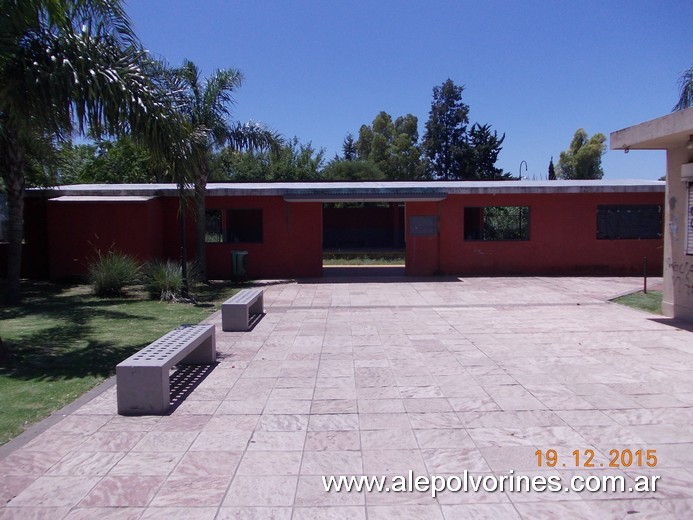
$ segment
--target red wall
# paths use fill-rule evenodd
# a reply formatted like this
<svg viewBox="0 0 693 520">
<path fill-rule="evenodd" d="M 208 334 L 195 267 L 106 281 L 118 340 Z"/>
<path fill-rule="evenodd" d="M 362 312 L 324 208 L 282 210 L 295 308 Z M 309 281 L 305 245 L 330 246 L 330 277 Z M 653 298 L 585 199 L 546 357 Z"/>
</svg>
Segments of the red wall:
<svg viewBox="0 0 693 520">
<path fill-rule="evenodd" d="M 548 275 L 552 274 L 597 275 L 641 275 L 643 270 L 643 258 L 647 256 L 650 275 L 662 274 L 663 239 L 633 240 L 596 240 L 597 206 L 604 204 L 663 204 L 663 193 L 598 193 L 554 194 L 501 195 L 484 194 L 472 195 L 452 195 L 440 203 L 407 203 L 407 273 L 421 275 L 438 273 L 469 275 Z M 530 206 L 530 239 L 526 241 L 464 241 L 464 210 L 465 206 Z M 409 237 L 409 217 L 415 214 L 439 214 L 439 238 Z"/>
<path fill-rule="evenodd" d="M 163 243 L 161 233 L 163 225 L 160 200 L 156 199 L 117 202 L 107 201 L 80 201 L 55 199 L 48 201 L 48 246 L 50 262 L 49 276 L 53 279 L 86 275 L 89 262 L 97 255 L 97 251 L 106 252 L 113 250 L 129 254 L 143 261 L 163 257 Z"/>
<path fill-rule="evenodd" d="M 407 275 L 416 276 L 425 276 L 440 273 L 440 258 L 439 254 L 441 235 L 440 208 L 439 202 L 407 202 L 405 206 L 406 234 L 405 271 Z M 411 229 L 411 220 L 412 216 L 435 216 L 437 220 L 438 236 L 412 236 Z"/>
<path fill-rule="evenodd" d="M 603 204 L 664 204 L 664 193 L 623 193 L 601 193 L 498 195 L 487 194 L 451 195 L 441 202 L 407 202 L 405 210 L 406 240 L 406 272 L 410 275 L 452 274 L 461 275 L 641 275 L 645 256 L 652 276 L 662 274 L 663 240 L 596 240 L 597 206 Z M 26 199 L 26 242 L 23 253 L 24 276 L 58 278 L 84 275 L 97 249 L 105 252 L 112 248 L 134 255 L 141 260 L 179 258 L 178 198 L 163 197 L 134 201 L 47 200 L 32 197 Z M 210 278 L 224 279 L 231 277 L 231 251 L 248 250 L 248 275 L 252 278 L 319 277 L 322 273 L 323 214 L 321 202 L 287 202 L 280 196 L 208 197 L 208 209 L 263 209 L 263 242 L 255 244 L 233 243 L 207 243 L 207 265 Z M 526 241 L 464 241 L 464 207 L 513 206 L 530 206 L 530 239 Z M 437 219 L 437 234 L 429 237 L 411 236 L 410 217 L 432 215 Z M 194 221 L 189 211 L 187 222 L 189 259 L 194 257 Z M 7 254 L 0 246 L 0 270 Z"/>
<path fill-rule="evenodd" d="M 286 203 L 282 196 L 208 197 L 207 209 L 263 209 L 263 243 L 209 243 L 206 250 L 208 275 L 210 278 L 227 279 L 231 277 L 231 251 L 248 250 L 246 269 L 250 278 L 272 278 L 319 277 L 322 273 L 322 204 L 318 202 Z"/>
</svg>

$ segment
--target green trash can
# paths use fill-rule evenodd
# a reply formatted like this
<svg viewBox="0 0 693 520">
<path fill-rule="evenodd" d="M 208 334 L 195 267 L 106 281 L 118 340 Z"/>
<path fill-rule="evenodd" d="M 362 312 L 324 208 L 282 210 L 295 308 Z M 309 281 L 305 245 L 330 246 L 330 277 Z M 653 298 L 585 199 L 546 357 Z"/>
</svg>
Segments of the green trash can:
<svg viewBox="0 0 693 520">
<path fill-rule="evenodd" d="M 231 251 L 232 281 L 243 281 L 247 280 L 247 271 L 246 266 L 248 251 Z"/>
</svg>

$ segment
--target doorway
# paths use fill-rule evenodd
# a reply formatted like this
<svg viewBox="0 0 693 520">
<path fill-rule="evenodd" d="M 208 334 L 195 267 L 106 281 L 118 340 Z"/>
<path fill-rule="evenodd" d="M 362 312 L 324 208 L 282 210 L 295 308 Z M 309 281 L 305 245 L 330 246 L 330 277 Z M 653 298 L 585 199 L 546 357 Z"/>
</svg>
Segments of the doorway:
<svg viewBox="0 0 693 520">
<path fill-rule="evenodd" d="M 405 202 L 323 202 L 323 249 L 322 253 L 323 265 L 323 276 L 348 276 L 352 274 L 359 276 L 375 276 L 400 275 L 404 273 L 406 260 L 405 249 Z"/>
</svg>

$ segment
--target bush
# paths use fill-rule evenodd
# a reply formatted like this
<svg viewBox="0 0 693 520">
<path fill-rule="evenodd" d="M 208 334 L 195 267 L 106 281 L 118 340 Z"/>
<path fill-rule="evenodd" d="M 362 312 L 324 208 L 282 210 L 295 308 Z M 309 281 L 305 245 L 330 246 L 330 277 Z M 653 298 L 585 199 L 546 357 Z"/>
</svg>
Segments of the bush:
<svg viewBox="0 0 693 520">
<path fill-rule="evenodd" d="M 181 293 L 183 285 L 182 275 L 180 265 L 176 262 L 169 260 L 167 261 L 155 261 L 148 264 L 145 270 L 145 288 L 152 298 L 159 299 L 163 301 L 176 301 L 181 299 Z M 199 280 L 199 271 L 194 263 L 187 262 L 188 278 L 188 284 L 191 288 L 193 283 Z"/>
<path fill-rule="evenodd" d="M 97 296 L 112 297 L 123 296 L 125 293 L 125 287 L 137 283 L 140 275 L 141 268 L 139 263 L 132 257 L 123 253 L 113 251 L 103 254 L 98 250 L 96 259 L 90 264 L 88 278 L 94 292 Z"/>
</svg>

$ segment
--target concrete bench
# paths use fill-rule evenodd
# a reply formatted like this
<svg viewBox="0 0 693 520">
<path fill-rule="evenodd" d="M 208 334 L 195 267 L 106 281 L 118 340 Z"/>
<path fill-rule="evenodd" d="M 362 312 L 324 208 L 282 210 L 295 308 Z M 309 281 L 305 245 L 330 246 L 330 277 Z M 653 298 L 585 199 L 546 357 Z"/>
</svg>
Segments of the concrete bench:
<svg viewBox="0 0 693 520">
<path fill-rule="evenodd" d="M 124 415 L 162 415 L 168 411 L 170 400 L 170 369 L 177 364 L 197 365 L 212 364 L 216 362 L 215 325 L 185 325 L 168 333 L 117 365 L 116 369 L 118 413 Z"/>
<path fill-rule="evenodd" d="M 253 314 L 263 314 L 264 310 L 263 303 L 263 289 L 244 289 L 239 292 L 222 304 L 221 308 L 222 316 L 222 331 L 247 331 L 250 327 L 250 316 Z"/>
</svg>

